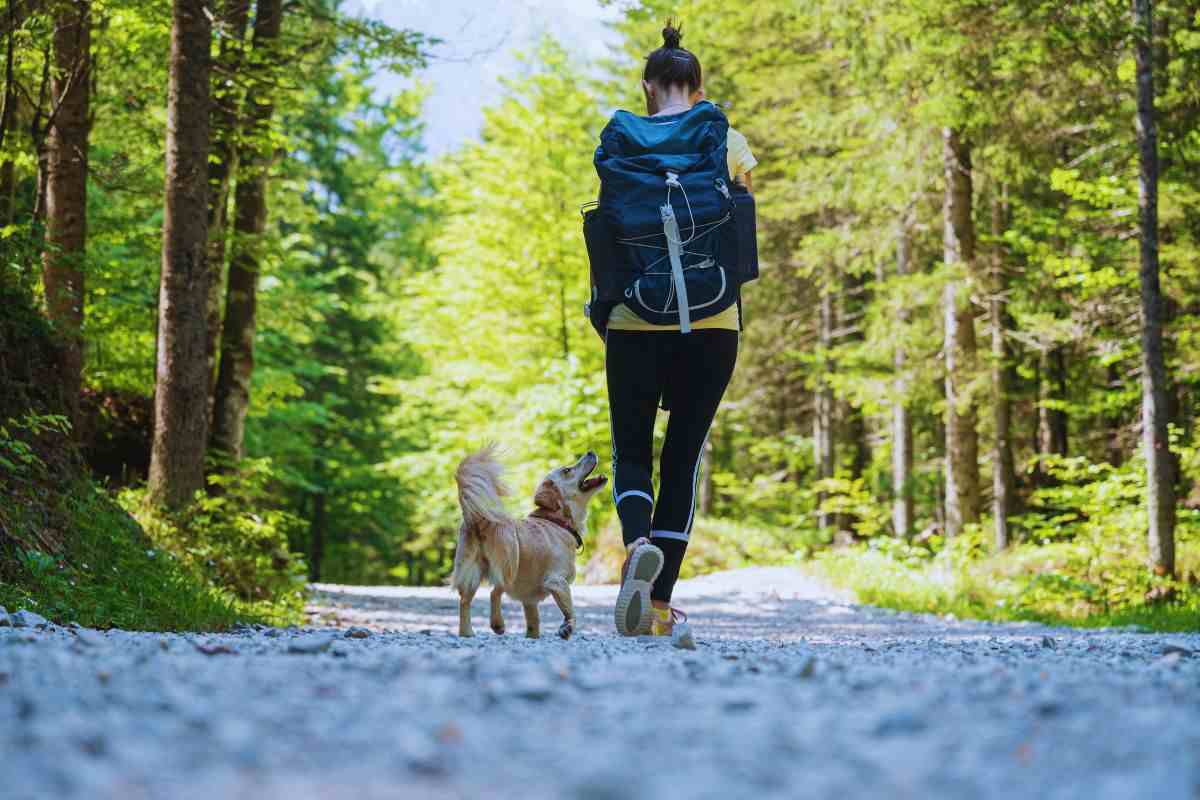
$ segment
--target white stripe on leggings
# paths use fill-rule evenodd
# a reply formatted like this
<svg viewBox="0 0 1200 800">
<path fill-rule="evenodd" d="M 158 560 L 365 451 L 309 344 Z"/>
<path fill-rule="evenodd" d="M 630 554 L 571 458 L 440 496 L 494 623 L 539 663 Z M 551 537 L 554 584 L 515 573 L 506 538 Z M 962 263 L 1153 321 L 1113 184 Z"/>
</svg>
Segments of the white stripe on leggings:
<svg viewBox="0 0 1200 800">
<path fill-rule="evenodd" d="M 661 530 L 652 530 L 650 534 L 651 539 L 657 538 L 678 540 L 686 542 L 689 541 L 689 534 L 686 532 L 680 532 Z"/>
<path fill-rule="evenodd" d="M 615 504 L 619 504 L 624 499 L 631 496 L 644 498 L 653 505 L 654 501 L 652 496 L 645 492 L 638 490 L 628 490 L 621 493 L 615 497 Z"/>
</svg>

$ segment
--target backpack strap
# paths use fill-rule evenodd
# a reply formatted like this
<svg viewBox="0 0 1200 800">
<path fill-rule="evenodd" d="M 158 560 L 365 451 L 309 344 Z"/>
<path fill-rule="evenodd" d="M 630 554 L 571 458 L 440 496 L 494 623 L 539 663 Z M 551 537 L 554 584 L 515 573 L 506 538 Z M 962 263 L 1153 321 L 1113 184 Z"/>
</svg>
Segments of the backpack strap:
<svg viewBox="0 0 1200 800">
<path fill-rule="evenodd" d="M 685 334 L 691 332 L 690 315 L 690 306 L 681 259 L 683 242 L 673 207 L 670 202 L 670 191 L 672 187 L 683 189 L 676 174 L 668 171 L 666 182 L 668 188 L 667 203 L 660 207 L 668 253 L 676 296 L 680 326 L 680 332 Z M 694 237 L 695 224 L 693 219 L 693 235 Z"/>
</svg>

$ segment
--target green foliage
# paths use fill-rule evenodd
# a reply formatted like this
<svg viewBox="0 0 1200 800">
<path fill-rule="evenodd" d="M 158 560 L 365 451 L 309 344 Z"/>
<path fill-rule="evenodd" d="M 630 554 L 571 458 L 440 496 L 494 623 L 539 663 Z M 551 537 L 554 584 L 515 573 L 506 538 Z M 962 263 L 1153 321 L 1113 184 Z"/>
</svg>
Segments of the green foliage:
<svg viewBox="0 0 1200 800">
<path fill-rule="evenodd" d="M 858 548 L 819 554 L 817 564 L 825 575 L 855 591 L 861 601 L 894 608 L 994 619 L 1024 619 L 1085 626 L 1136 624 L 1164 630 L 1200 630 L 1200 511 L 1181 508 L 1177 533 L 1177 577 L 1156 576 L 1146 568 L 1148 556 L 1145 539 L 1144 470 L 1136 460 L 1120 467 L 1089 462 L 1083 458 L 1055 458 L 1042 463 L 1056 483 L 1036 491 L 1028 513 L 1014 520 L 1023 532 L 1023 542 L 1000 554 L 989 554 L 982 531 L 986 522 L 947 542 L 937 536 L 916 545 L 884 537 Z M 1184 469 L 1192 473 L 1198 466 L 1194 448 L 1182 448 Z"/>
<path fill-rule="evenodd" d="M 148 504 L 144 488 L 124 490 L 119 497 L 122 506 L 141 523 L 150 542 L 168 558 L 177 558 L 186 569 L 200 576 L 214 592 L 228 594 L 260 615 L 283 621 L 295 619 L 302 607 L 302 592 L 305 580 L 304 560 L 289 551 L 288 540 L 300 525 L 299 519 L 274 507 L 272 485 L 274 476 L 267 460 L 243 460 L 234 471 L 210 477 L 214 490 L 210 496 L 198 495 L 195 501 L 183 511 L 168 512 Z"/>
<path fill-rule="evenodd" d="M 62 625 L 73 621 L 89 627 L 117 627 L 136 630 L 218 630 L 239 622 L 264 622 L 279 619 L 264 607 L 238 603 L 230 594 L 213 589 L 174 554 L 155 545 L 132 519 L 102 491 L 82 479 L 70 485 L 65 493 L 53 495 L 48 508 L 28 508 L 5 519 L 6 536 L 0 549 L 0 604 L 10 609 L 28 608 Z M 62 517 L 71 534 L 61 552 L 52 554 L 20 543 L 34 537 L 27 532 L 46 514 Z"/>
</svg>

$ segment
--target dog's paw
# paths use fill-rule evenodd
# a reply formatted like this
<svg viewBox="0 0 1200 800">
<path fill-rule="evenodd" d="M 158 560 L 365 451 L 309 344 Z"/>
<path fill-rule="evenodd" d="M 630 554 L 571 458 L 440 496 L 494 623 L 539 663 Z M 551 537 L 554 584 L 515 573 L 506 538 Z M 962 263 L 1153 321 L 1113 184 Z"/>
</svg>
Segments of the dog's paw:
<svg viewBox="0 0 1200 800">
<path fill-rule="evenodd" d="M 558 634 L 562 639 L 566 640 L 570 638 L 574 631 L 574 624 L 570 621 L 564 621 L 558 630 Z"/>
<path fill-rule="evenodd" d="M 470 638 L 474 636 L 474 631 L 471 629 L 460 629 L 459 634 L 460 638 Z"/>
<path fill-rule="evenodd" d="M 540 632 L 536 630 L 527 630 L 525 635 L 527 637 L 525 638 L 536 639 L 540 638 Z"/>
<path fill-rule="evenodd" d="M 491 624 L 491 629 L 494 633 L 498 635 L 502 635 L 506 632 L 506 628 L 504 622 L 500 622 Z"/>
</svg>

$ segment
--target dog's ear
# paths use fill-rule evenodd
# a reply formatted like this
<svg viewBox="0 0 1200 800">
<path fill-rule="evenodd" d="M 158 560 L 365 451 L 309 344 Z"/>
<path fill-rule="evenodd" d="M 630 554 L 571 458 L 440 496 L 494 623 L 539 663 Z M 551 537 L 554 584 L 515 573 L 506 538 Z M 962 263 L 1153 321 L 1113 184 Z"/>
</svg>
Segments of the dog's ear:
<svg viewBox="0 0 1200 800">
<path fill-rule="evenodd" d="M 534 499 L 535 506 L 555 512 L 559 512 L 565 508 L 565 502 L 560 489 L 553 481 L 547 479 L 542 482 L 536 491 Z"/>
</svg>

